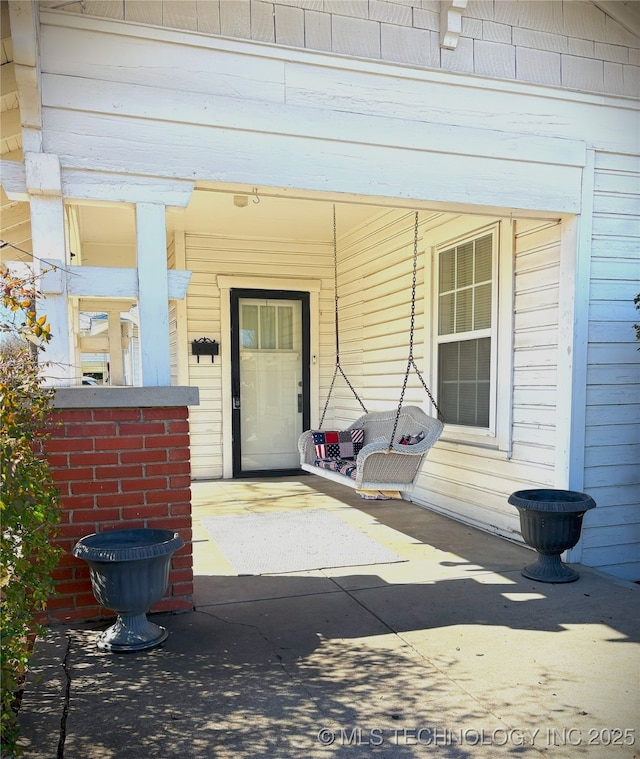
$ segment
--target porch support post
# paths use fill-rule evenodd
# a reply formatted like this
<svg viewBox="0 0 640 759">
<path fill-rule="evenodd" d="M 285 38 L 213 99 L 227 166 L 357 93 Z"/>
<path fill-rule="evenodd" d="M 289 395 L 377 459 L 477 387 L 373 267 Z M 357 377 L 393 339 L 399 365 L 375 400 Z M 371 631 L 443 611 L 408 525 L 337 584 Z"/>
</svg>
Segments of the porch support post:
<svg viewBox="0 0 640 759">
<path fill-rule="evenodd" d="M 570 319 L 570 334 L 566 334 L 567 330 L 561 331 L 559 337 L 559 370 L 562 365 L 563 353 L 571 353 L 571 373 L 564 376 L 558 375 L 558 389 L 565 380 L 570 388 L 571 396 L 566 404 L 570 418 L 565 421 L 564 428 L 567 438 L 564 450 L 560 447 L 560 457 L 557 468 L 558 487 L 582 492 L 584 488 L 587 391 L 588 339 L 590 288 L 590 273 L 593 223 L 593 207 L 595 172 L 595 151 L 590 149 L 586 151 L 586 163 L 583 170 L 582 183 L 581 214 L 572 220 L 561 250 L 561 255 L 564 260 L 569 250 L 565 250 L 564 242 L 569 243 L 574 254 L 573 265 L 572 311 L 565 316 Z M 576 546 L 566 553 L 565 560 L 574 563 L 582 561 L 584 531 Z M 559 325 L 563 324 L 563 311 L 564 265 L 561 260 L 560 278 L 561 294 Z"/>
<path fill-rule="evenodd" d="M 188 346 L 187 312 L 186 299 L 184 298 L 175 301 L 176 335 L 176 343 L 179 348 L 177 358 L 177 384 L 180 386 L 189 384 L 189 374 L 188 355 L 184 350 L 180 350 L 180 346 Z M 174 237 L 174 244 L 175 266 L 177 270 L 185 270 L 186 264 L 186 247 L 185 234 L 184 230 L 176 230 Z"/>
<path fill-rule="evenodd" d="M 142 382 L 143 386 L 171 386 L 170 369 L 168 286 L 167 245 L 166 237 L 165 205 L 152 203 L 136 203 L 136 230 L 137 254 L 138 295 Z"/>
<path fill-rule="evenodd" d="M 51 326 L 52 339 L 41 358 L 48 363 L 45 382 L 53 386 L 70 386 L 74 369 L 72 358 L 71 330 L 66 279 L 66 241 L 59 158 L 55 155 L 26 152 L 25 157 L 25 179 L 30 205 L 34 266 L 37 274 L 53 264 L 57 269 L 55 276 L 44 278 L 40 286 L 46 298 L 41 307 Z"/>
<path fill-rule="evenodd" d="M 120 386 L 124 385 L 124 369 L 122 345 L 122 330 L 119 311 L 108 311 L 108 318 L 109 359 L 109 383 L 113 386 Z"/>
</svg>

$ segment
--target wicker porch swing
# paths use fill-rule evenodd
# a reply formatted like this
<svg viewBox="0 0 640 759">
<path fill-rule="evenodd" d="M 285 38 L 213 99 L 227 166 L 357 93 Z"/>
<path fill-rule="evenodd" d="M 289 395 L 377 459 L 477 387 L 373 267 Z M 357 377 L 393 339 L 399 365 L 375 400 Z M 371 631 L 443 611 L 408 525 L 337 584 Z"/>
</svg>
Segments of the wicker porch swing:
<svg viewBox="0 0 640 759">
<path fill-rule="evenodd" d="M 336 211 L 333 205 L 334 279 L 336 356 L 334 371 L 318 429 L 304 431 L 298 442 L 302 470 L 353 487 L 365 497 L 400 497 L 400 491 L 412 491 L 425 455 L 440 436 L 444 427 L 441 413 L 414 360 L 413 351 L 415 327 L 415 311 L 418 234 L 418 212 L 415 212 L 412 286 L 411 293 L 411 315 L 408 359 L 398 405 L 396 411 L 369 412 L 341 366 L 339 343 L 339 305 L 337 277 L 337 251 Z M 323 430 L 322 427 L 338 373 L 340 374 L 365 413 L 345 430 Z M 438 419 L 429 416 L 416 405 L 402 405 L 412 366 L 438 414 Z"/>
</svg>

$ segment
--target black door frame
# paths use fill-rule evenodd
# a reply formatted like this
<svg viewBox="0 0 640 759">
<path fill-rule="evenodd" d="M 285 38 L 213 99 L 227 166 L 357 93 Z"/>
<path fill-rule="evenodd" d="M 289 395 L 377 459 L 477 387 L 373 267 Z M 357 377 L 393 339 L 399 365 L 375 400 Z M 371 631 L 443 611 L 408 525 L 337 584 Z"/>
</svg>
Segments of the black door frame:
<svg viewBox="0 0 640 759">
<path fill-rule="evenodd" d="M 300 291 L 258 289 L 250 288 L 231 288 L 230 293 L 231 352 L 232 424 L 232 475 L 234 479 L 261 476 L 283 476 L 300 474 L 302 470 L 298 468 L 243 471 L 241 462 L 242 458 L 241 441 L 240 372 L 239 299 L 244 298 L 262 298 L 270 300 L 296 300 L 301 302 L 302 355 L 301 359 L 302 393 L 302 430 L 310 428 L 310 296 L 308 292 Z"/>
</svg>

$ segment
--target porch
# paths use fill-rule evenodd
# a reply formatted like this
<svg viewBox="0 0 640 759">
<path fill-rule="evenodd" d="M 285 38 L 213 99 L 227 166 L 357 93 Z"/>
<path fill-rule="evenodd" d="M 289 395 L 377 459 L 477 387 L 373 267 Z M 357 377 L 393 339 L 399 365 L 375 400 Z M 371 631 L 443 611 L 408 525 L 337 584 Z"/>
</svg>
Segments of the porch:
<svg viewBox="0 0 640 759">
<path fill-rule="evenodd" d="M 437 751 L 439 757 L 539 756 L 547 752 L 555 757 L 632 757 L 637 751 L 640 705 L 638 685 L 639 588 L 582 566 L 577 584 L 543 586 L 521 577 L 520 570 L 533 556 L 527 549 L 404 501 L 364 501 L 352 490 L 313 476 L 295 478 L 197 482 L 192 483 L 195 612 L 157 616 L 171 633 L 165 645 L 149 652 L 119 656 L 101 653 L 94 646 L 95 633 L 109 623 L 58 626 L 41 642 L 20 712 L 26 759 L 61 757 L 103 758 L 318 757 L 330 755 L 414 757 Z M 214 544 L 204 520 L 213 516 L 308 511 L 325 511 L 398 555 L 395 562 L 242 577 Z"/>
</svg>

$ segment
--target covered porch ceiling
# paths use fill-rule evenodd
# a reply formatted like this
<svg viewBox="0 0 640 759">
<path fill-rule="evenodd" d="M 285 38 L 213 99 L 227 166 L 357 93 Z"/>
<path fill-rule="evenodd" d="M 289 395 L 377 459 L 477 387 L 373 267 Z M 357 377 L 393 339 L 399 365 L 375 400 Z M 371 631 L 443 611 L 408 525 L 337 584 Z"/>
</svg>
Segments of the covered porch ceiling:
<svg viewBox="0 0 640 759">
<path fill-rule="evenodd" d="M 169 235 L 179 229 L 195 234 L 229 237 L 299 240 L 329 243 L 333 241 L 332 201 L 292 197 L 285 197 L 261 188 L 248 188 L 244 190 L 222 191 L 205 188 L 196 188 L 186 209 L 171 208 L 167 210 L 167 230 Z M 92 243 L 135 244 L 135 210 L 132 205 L 78 205 L 78 215 L 82 242 Z M 340 235 L 364 223 L 382 210 L 379 205 L 337 201 L 336 206 L 337 231 Z"/>
</svg>

